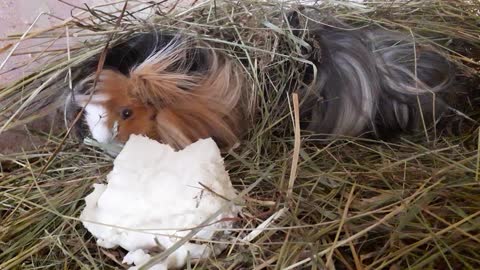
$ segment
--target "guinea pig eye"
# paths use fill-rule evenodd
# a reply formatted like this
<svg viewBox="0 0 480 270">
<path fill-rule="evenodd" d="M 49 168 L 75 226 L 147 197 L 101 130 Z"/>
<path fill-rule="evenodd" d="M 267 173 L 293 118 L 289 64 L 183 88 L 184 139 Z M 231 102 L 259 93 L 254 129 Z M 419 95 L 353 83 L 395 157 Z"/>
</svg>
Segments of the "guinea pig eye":
<svg viewBox="0 0 480 270">
<path fill-rule="evenodd" d="M 127 108 L 123 109 L 121 112 L 121 116 L 123 120 L 125 120 L 132 116 L 133 114 L 132 110 Z"/>
</svg>

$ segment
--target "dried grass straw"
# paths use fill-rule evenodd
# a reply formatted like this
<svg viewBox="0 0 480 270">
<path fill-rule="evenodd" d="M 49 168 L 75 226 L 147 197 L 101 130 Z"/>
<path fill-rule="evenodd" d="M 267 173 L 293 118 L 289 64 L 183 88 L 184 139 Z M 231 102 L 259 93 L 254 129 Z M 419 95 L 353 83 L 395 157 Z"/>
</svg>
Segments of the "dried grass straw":
<svg viewBox="0 0 480 270">
<path fill-rule="evenodd" d="M 226 165 L 237 190 L 251 189 L 245 196 L 245 208 L 225 252 L 219 256 L 193 264 L 196 269 L 422 269 L 480 269 L 480 184 L 479 179 L 480 141 L 478 128 L 464 128 L 460 135 L 439 137 L 427 143 L 424 135 L 406 137 L 393 143 L 344 138 L 326 145 L 313 144 L 312 139 L 298 132 L 295 109 L 299 103 L 279 98 L 289 80 L 300 77 L 297 66 L 304 65 L 296 53 L 300 41 L 291 35 L 283 20 L 287 10 L 296 6 L 294 1 L 228 1 L 195 1 L 181 8 L 175 3 L 151 4 L 159 13 L 151 24 L 137 16 L 143 6 L 133 0 L 116 28 L 121 9 L 114 13 L 101 11 L 109 6 L 74 8 L 73 17 L 50 29 L 36 30 L 34 26 L 26 32 L 8 37 L 6 46 L 0 50 L 5 57 L 1 68 L 18 52 L 17 44 L 24 40 L 68 38 L 69 48 L 39 47 L 32 55 L 45 63 L 30 74 L 0 89 L 0 133 L 44 116 L 61 105 L 59 97 L 68 92 L 70 81 L 78 75 L 75 68 L 90 57 L 100 54 L 109 37 L 114 42 L 127 38 L 131 33 L 146 31 L 152 26 L 196 36 L 225 46 L 227 54 L 242 59 L 252 82 L 252 89 L 258 97 L 259 116 L 248 137 L 226 157 Z M 34 133 L 47 141 L 32 150 L 0 156 L 0 269 L 111 269 L 126 268 L 121 263 L 122 249 L 105 250 L 98 247 L 77 218 L 93 183 L 104 180 L 112 165 L 112 158 L 96 148 L 71 139 L 64 132 Z M 413 0 L 409 1 L 368 1 L 361 3 L 342 1 L 324 1 L 314 6 L 320 14 L 331 14 L 361 27 L 372 24 L 413 33 L 417 38 L 445 49 L 461 67 L 472 88 L 478 94 L 480 46 L 480 2 L 471 0 Z M 480 109 L 478 100 L 472 100 L 468 115 L 478 121 Z M 80 37 L 88 42 L 75 44 Z"/>
</svg>

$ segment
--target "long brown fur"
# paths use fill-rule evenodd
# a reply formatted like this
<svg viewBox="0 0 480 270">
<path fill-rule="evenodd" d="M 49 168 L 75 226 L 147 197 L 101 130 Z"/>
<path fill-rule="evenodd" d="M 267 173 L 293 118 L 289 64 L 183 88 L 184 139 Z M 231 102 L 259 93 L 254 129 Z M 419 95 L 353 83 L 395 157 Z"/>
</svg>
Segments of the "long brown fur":
<svg viewBox="0 0 480 270">
<path fill-rule="evenodd" d="M 185 68 L 185 64 L 187 49 L 193 45 L 189 42 L 176 40 L 166 47 L 130 71 L 129 77 L 111 70 L 103 70 L 93 100 L 106 108 L 109 128 L 113 128 L 115 123 L 118 122 L 118 133 L 115 139 L 120 142 L 126 142 L 131 134 L 145 135 L 151 138 L 170 145 L 176 149 L 180 149 L 202 138 L 213 137 L 222 148 L 232 146 L 238 139 L 243 120 L 244 110 L 241 105 L 243 79 L 241 71 L 233 61 L 227 61 L 226 57 L 203 44 L 194 44 L 205 47 L 208 51 L 208 69 L 206 73 L 198 74 L 188 74 Z M 126 108 L 132 110 L 132 117 L 124 120 L 121 116 L 121 110 Z"/>
</svg>

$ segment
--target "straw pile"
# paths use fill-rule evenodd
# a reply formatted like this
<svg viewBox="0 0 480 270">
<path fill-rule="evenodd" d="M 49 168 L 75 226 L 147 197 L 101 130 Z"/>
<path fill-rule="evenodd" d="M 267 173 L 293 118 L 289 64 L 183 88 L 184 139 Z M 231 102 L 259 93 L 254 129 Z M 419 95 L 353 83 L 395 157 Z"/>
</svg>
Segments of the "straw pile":
<svg viewBox="0 0 480 270">
<path fill-rule="evenodd" d="M 294 126 L 295 100 L 281 98 L 288 81 L 301 75 L 300 71 L 307 63 L 299 62 L 297 40 L 293 38 L 284 19 L 287 11 L 299 4 L 292 1 L 212 0 L 177 7 L 177 3 L 151 4 L 157 13 L 153 21 L 146 22 L 137 14 L 145 5 L 130 8 L 122 16 L 107 6 L 94 8 L 76 7 L 73 18 L 53 28 L 12 37 L 13 44 L 21 39 L 40 39 L 48 41 L 34 56 L 46 63 L 34 72 L 0 89 L 0 133 L 41 118 L 60 107 L 78 73 L 75 67 L 101 53 L 107 41 L 113 43 L 126 38 L 133 32 L 148 31 L 153 25 L 167 30 L 179 31 L 221 44 L 231 56 L 241 59 L 250 76 L 253 91 L 258 97 L 259 116 L 254 126 L 240 146 L 227 154 L 226 165 L 237 190 L 250 189 L 244 210 L 225 252 L 216 258 L 192 264 L 195 269 L 415 269 L 480 269 L 480 130 L 468 120 L 465 125 L 453 127 L 453 134 L 421 134 L 404 137 L 392 143 L 346 138 L 327 144 L 317 145 Z M 103 181 L 112 165 L 112 158 L 93 146 L 88 146 L 69 135 L 69 122 L 65 127 L 30 134 L 43 141 L 33 149 L 0 155 L 0 269 L 123 269 L 120 260 L 124 250 L 100 250 L 77 218 L 93 183 Z M 480 2 L 473 0 L 413 0 L 409 1 L 325 1 L 313 4 L 317 14 L 329 14 L 360 27 L 373 24 L 407 32 L 444 50 L 461 67 L 463 82 L 474 96 L 479 93 L 480 63 Z M 49 49 L 48 42 L 67 37 L 71 39 L 82 37 L 86 42 L 54 50 Z M 480 120 L 479 99 L 472 98 L 462 110 L 474 120 Z M 0 50 L 7 56 L 15 45 Z M 322 16 L 317 17 L 315 23 L 322 24 Z"/>
</svg>

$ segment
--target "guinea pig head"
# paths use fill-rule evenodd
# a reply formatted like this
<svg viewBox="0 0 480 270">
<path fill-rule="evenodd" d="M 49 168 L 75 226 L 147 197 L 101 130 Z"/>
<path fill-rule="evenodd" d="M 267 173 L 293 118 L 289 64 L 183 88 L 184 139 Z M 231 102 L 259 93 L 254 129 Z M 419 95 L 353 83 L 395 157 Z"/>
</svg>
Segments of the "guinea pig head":
<svg viewBox="0 0 480 270">
<path fill-rule="evenodd" d="M 155 124 L 156 111 L 154 107 L 143 103 L 137 98 L 131 94 L 133 86 L 131 80 L 123 74 L 110 70 L 104 70 L 99 77 L 96 89 L 93 95 L 76 95 L 75 99 L 79 106 L 85 106 L 85 121 L 89 128 L 93 138 L 99 142 L 106 143 L 114 141 L 122 143 L 126 142 L 131 134 L 144 135 L 150 137 L 156 137 Z"/>
</svg>

